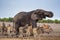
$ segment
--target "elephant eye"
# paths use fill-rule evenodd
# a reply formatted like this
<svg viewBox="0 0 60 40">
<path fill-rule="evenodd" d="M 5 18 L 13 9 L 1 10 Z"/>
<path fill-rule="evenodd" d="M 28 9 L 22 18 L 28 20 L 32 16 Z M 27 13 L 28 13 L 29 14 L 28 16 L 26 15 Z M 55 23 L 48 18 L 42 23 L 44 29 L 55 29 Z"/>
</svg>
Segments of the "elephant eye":
<svg viewBox="0 0 60 40">
<path fill-rule="evenodd" d="M 38 13 L 33 13 L 36 14 Z"/>
<path fill-rule="evenodd" d="M 44 12 L 41 13 L 44 14 Z"/>
</svg>

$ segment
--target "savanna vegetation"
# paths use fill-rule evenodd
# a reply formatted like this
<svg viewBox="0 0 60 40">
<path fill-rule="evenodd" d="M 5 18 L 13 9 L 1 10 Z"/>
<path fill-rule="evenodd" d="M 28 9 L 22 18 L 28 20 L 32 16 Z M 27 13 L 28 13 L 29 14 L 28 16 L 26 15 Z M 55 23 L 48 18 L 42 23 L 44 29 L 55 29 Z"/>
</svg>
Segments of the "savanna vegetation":
<svg viewBox="0 0 60 40">
<path fill-rule="evenodd" d="M 7 18 L 0 18 L 0 21 L 3 22 L 3 21 L 6 22 L 13 22 L 13 18 L 11 17 Z"/>
<path fill-rule="evenodd" d="M 49 19 L 46 19 L 42 20 L 38 20 L 39 23 L 60 23 L 60 20 L 57 19 L 53 20 Z M 2 21 L 7 22 L 13 22 L 13 18 L 11 17 L 7 18 L 0 18 L 0 21 L 4 22 Z"/>
<path fill-rule="evenodd" d="M 42 23 L 60 23 L 60 20 L 56 19 L 55 20 L 47 19 L 45 20 L 40 20 L 37 22 Z"/>
</svg>

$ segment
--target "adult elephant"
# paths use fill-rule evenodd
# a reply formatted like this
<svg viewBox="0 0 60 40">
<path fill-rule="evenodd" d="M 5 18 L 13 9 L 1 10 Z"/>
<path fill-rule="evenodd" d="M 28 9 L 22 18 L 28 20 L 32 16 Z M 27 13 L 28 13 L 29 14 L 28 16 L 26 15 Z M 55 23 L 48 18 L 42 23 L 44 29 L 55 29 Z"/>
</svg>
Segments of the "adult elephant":
<svg viewBox="0 0 60 40">
<path fill-rule="evenodd" d="M 42 20 L 44 18 L 49 17 L 49 18 L 53 17 L 53 13 L 50 11 L 46 11 L 42 9 L 38 9 L 28 12 L 20 12 L 14 16 L 13 21 L 14 19 L 14 24 L 16 32 L 16 35 L 20 34 L 19 33 L 19 27 L 23 27 L 28 24 L 28 26 L 32 25 L 33 28 L 38 26 L 36 25 L 38 24 L 36 24 L 38 20 Z"/>
</svg>

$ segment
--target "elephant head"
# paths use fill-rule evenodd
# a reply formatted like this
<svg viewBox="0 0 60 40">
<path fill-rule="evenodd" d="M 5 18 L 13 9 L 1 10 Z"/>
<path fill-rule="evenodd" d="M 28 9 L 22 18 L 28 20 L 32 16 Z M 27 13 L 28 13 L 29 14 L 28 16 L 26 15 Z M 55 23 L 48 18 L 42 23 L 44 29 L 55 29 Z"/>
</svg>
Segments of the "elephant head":
<svg viewBox="0 0 60 40">
<path fill-rule="evenodd" d="M 53 13 L 50 11 L 45 11 L 44 14 L 45 16 L 50 18 L 53 17 Z"/>
<path fill-rule="evenodd" d="M 36 9 L 38 10 L 34 10 L 32 13 L 31 18 L 32 20 L 36 20 L 40 19 L 40 20 L 44 18 L 49 17 L 49 18 L 53 17 L 53 13 L 51 11 L 47 11 L 40 9 Z"/>
</svg>

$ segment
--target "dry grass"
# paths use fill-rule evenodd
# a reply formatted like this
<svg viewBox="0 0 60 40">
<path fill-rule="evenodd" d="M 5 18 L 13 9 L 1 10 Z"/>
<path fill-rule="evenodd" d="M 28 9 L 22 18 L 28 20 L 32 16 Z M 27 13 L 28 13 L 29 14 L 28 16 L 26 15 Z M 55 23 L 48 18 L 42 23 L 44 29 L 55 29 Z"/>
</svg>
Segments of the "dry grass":
<svg viewBox="0 0 60 40">
<path fill-rule="evenodd" d="M 39 37 L 35 37 L 37 38 L 32 37 L 28 37 L 27 39 L 27 37 L 21 38 L 0 38 L 0 40 L 60 40 L 60 36 L 43 36 Z"/>
<path fill-rule="evenodd" d="M 47 36 L 43 36 L 35 37 L 36 38 L 32 37 L 27 37 L 21 38 L 23 37 L 15 38 L 9 37 L 11 38 L 7 37 L 9 38 L 5 37 L 0 37 L 0 40 L 60 40 L 60 33 L 57 33 L 59 34 L 55 34 L 59 36 L 54 36 L 53 33 L 51 37 L 51 35 Z M 60 32 L 59 29 L 60 31 L 60 24 L 50 24 L 53 29 L 54 32 Z M 55 29 L 54 30 L 54 28 L 55 28 Z"/>
</svg>

